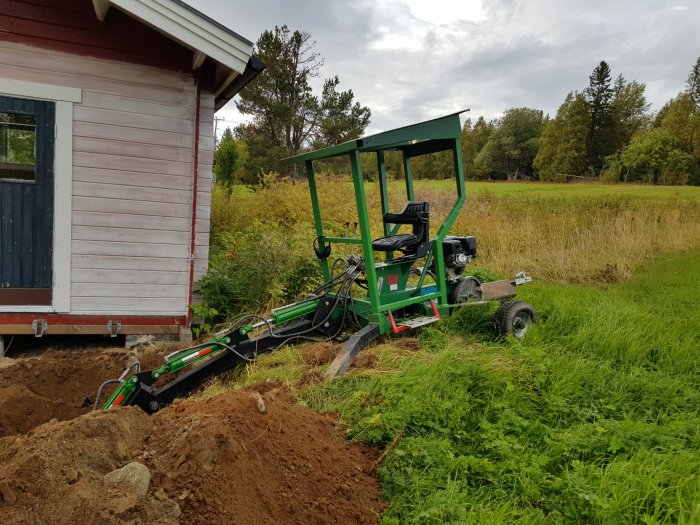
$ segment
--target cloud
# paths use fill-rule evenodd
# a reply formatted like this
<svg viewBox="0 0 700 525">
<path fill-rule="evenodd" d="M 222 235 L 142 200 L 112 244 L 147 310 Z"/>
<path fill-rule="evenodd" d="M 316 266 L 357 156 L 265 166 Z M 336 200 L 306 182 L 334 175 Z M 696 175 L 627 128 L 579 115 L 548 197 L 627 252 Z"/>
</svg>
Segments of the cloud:
<svg viewBox="0 0 700 525">
<path fill-rule="evenodd" d="M 594 0 L 584 3 L 562 0 L 359 0 L 348 4 L 315 0 L 296 2 L 265 0 L 245 4 L 218 0 L 191 0 L 192 4 L 253 41 L 264 30 L 282 24 L 309 32 L 317 42 L 317 49 L 326 59 L 322 77 L 339 75 L 342 89 L 351 88 L 359 101 L 372 109 L 371 132 L 392 128 L 469 107 L 473 117 L 498 118 L 507 107 L 533 107 L 553 115 L 569 91 L 585 89 L 591 71 L 604 58 L 611 66 L 613 73 L 648 84 L 647 95 L 655 110 L 683 89 L 685 80 L 700 50 L 700 1 L 659 2 L 652 0 Z M 222 112 L 229 118 L 240 118 L 231 103 Z M 315 80 L 320 88 L 323 77 Z"/>
</svg>

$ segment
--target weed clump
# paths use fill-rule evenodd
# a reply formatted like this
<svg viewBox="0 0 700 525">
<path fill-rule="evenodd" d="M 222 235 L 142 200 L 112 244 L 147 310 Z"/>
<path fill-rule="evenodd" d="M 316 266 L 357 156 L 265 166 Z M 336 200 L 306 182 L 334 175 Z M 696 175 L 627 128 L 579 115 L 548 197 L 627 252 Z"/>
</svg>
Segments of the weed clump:
<svg viewBox="0 0 700 525">
<path fill-rule="evenodd" d="M 239 232 L 218 232 L 212 243 L 212 255 L 209 271 L 199 284 L 208 307 L 213 308 L 225 318 L 241 315 L 242 310 L 257 311 L 288 302 L 311 291 L 321 283 L 321 272 L 316 258 L 308 248 L 307 239 L 312 235 L 308 228 L 302 227 L 287 230 L 268 223 L 255 221 Z"/>
</svg>

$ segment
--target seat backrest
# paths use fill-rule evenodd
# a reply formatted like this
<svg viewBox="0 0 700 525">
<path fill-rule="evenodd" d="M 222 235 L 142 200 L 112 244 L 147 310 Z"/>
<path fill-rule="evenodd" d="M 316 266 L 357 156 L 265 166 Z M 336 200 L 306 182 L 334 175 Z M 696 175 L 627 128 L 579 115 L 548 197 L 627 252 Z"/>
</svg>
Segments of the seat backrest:
<svg viewBox="0 0 700 525">
<path fill-rule="evenodd" d="M 429 219 L 429 201 L 408 201 L 401 212 L 397 213 L 385 213 L 383 219 L 385 223 L 398 224 L 427 224 Z"/>
<path fill-rule="evenodd" d="M 409 224 L 413 225 L 413 233 L 418 238 L 418 242 L 406 250 L 406 253 L 415 253 L 419 246 L 428 241 L 429 231 L 429 201 L 409 201 L 401 212 L 397 213 L 385 213 L 383 217 L 384 223 L 395 224 Z"/>
</svg>

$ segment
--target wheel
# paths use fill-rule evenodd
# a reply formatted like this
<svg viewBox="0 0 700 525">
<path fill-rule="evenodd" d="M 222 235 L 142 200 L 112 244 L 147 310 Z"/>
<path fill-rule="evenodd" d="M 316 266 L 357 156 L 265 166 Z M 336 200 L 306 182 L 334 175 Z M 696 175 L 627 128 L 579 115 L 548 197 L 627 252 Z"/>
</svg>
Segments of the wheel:
<svg viewBox="0 0 700 525">
<path fill-rule="evenodd" d="M 460 280 L 460 281 L 455 287 L 451 294 L 450 298 L 451 304 L 463 304 L 469 302 L 481 300 L 482 297 L 480 288 L 481 284 L 477 277 L 469 276 Z"/>
<path fill-rule="evenodd" d="M 503 301 L 495 315 L 496 326 L 500 334 L 505 335 L 511 335 L 518 339 L 523 339 L 532 324 L 537 321 L 537 317 L 533 308 L 526 302 L 515 300 Z"/>
</svg>

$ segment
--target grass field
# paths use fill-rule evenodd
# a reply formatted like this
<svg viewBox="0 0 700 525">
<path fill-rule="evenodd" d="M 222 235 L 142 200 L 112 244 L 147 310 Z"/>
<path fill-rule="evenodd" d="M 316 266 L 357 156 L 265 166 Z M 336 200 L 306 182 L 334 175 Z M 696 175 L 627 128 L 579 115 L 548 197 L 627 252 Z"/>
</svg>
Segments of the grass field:
<svg viewBox="0 0 700 525">
<path fill-rule="evenodd" d="M 566 198 L 603 197 L 629 197 L 637 199 L 655 199 L 672 197 L 696 199 L 700 199 L 700 186 L 663 186 L 637 185 L 573 184 L 505 182 L 493 182 L 467 181 L 467 187 L 470 193 L 476 194 L 486 192 L 492 193 L 497 196 L 529 196 L 546 197 L 558 199 Z M 451 189 L 454 183 L 450 180 L 432 180 L 417 182 L 431 188 L 446 190 Z"/>
<path fill-rule="evenodd" d="M 457 235 L 475 235 L 478 242 L 478 266 L 500 276 L 509 277 L 522 269 L 538 280 L 567 284 L 609 284 L 630 278 L 638 269 L 661 254 L 673 254 L 700 247 L 700 188 L 618 185 L 553 185 L 537 183 L 467 183 L 468 199 L 450 233 Z M 317 264 L 310 247 L 314 232 L 308 188 L 305 183 L 275 182 L 255 191 L 239 186 L 230 197 L 220 190 L 213 193 L 212 224 L 212 259 L 217 279 L 211 286 L 222 298 L 212 306 L 224 310 L 233 303 L 236 311 L 242 307 L 263 308 L 288 302 L 298 292 L 319 278 Z M 343 236 L 345 222 L 355 223 L 357 216 L 351 184 L 345 180 L 318 177 L 319 195 L 326 234 Z M 454 189 L 450 181 L 416 181 L 416 197 L 431 203 L 431 228 L 434 234 L 455 201 Z M 369 182 L 366 189 L 373 237 L 381 236 L 381 209 L 377 185 Z M 389 188 L 391 209 L 400 209 L 405 201 L 402 185 L 394 181 Z M 342 254 L 342 247 L 338 247 L 335 254 Z"/>
<path fill-rule="evenodd" d="M 470 203 L 456 224 L 455 233 L 474 233 L 480 241 L 478 267 L 502 277 L 520 269 L 532 273 L 537 280 L 520 291 L 519 297 L 535 305 L 541 321 L 524 341 L 498 340 L 491 331 L 492 308 L 465 307 L 456 316 L 418 333 L 418 346 L 405 339 L 387 339 L 365 352 L 377 356 L 373 368 L 355 370 L 330 383 L 309 385 L 299 379 L 323 368 L 307 364 L 300 348 L 290 347 L 260 358 L 238 377 L 215 382 L 207 394 L 267 379 L 282 380 L 295 390 L 301 402 L 318 410 L 339 412 L 353 439 L 384 449 L 402 432 L 397 445 L 378 470 L 389 506 L 383 517 L 384 524 L 533 523 L 700 523 L 700 189 L 627 186 L 514 184 L 470 184 Z M 242 250 L 248 242 L 269 241 L 281 227 L 291 250 L 302 250 L 310 222 L 304 184 L 277 184 L 258 192 L 237 191 L 235 214 L 222 193 L 215 196 L 213 220 L 220 239 L 233 239 Z M 326 227 L 332 231 L 352 210 L 342 182 L 331 181 L 322 190 L 322 201 L 329 212 Z M 420 186 L 438 216 L 449 207 L 449 187 L 445 181 L 430 181 Z M 219 257 L 232 259 L 232 249 L 221 244 Z M 377 201 L 372 201 L 374 226 L 378 227 Z M 275 296 L 272 290 L 260 304 Z"/>
</svg>

